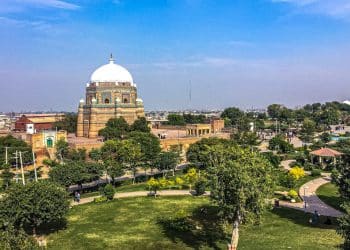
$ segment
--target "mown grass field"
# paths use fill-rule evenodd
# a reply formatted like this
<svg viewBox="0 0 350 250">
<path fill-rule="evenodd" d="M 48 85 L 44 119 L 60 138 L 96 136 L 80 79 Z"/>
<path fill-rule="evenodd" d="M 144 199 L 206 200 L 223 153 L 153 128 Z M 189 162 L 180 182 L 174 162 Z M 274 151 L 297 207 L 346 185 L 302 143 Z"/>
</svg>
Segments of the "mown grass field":
<svg viewBox="0 0 350 250">
<path fill-rule="evenodd" d="M 230 238 L 230 227 L 221 227 L 216 212 L 216 207 L 212 206 L 207 197 L 163 197 L 157 198 L 145 197 L 115 200 L 105 203 L 79 205 L 70 210 L 66 228 L 48 235 L 48 249 L 164 249 L 226 249 L 226 245 Z M 259 226 L 249 225 L 241 226 L 239 249 L 335 249 L 342 241 L 335 231 L 335 226 L 326 226 L 322 223 L 318 226 L 311 226 L 308 221 L 310 215 L 306 215 L 302 212 L 282 208 L 267 212 Z M 179 231 L 178 227 L 172 227 L 174 223 L 184 229 Z"/>
<path fill-rule="evenodd" d="M 329 205 L 338 210 L 343 211 L 343 209 L 341 206 L 341 205 L 343 201 L 341 197 L 340 196 L 338 189 L 335 185 L 331 183 L 327 183 L 318 188 L 316 191 L 317 196 L 324 202 Z"/>
</svg>

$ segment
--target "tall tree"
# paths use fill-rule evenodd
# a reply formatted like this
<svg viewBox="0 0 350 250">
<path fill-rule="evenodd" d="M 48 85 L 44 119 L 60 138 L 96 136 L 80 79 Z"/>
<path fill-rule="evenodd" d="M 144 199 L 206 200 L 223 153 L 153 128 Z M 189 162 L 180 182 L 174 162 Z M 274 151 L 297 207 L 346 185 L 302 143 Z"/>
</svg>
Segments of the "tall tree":
<svg viewBox="0 0 350 250">
<path fill-rule="evenodd" d="M 13 176 L 14 178 L 14 173 L 11 172 L 11 169 L 9 165 L 8 164 L 4 164 L 2 170 L 1 175 L 0 173 L 0 177 L 2 180 L 2 188 L 6 190 L 7 189 L 9 188 L 12 182 Z"/>
<path fill-rule="evenodd" d="M 132 172 L 133 176 L 133 184 L 135 183 L 136 177 L 136 173 L 139 166 L 140 168 L 141 163 L 141 159 L 142 155 L 141 148 L 140 144 L 136 142 L 133 140 L 123 140 L 121 145 L 120 152 L 121 158 L 124 165 Z"/>
<path fill-rule="evenodd" d="M 231 108 L 227 108 L 222 112 L 221 117 L 221 118 L 225 118 L 229 119 L 230 123 L 229 125 L 239 127 L 237 126 L 241 126 L 242 122 L 243 120 L 244 122 L 245 114 L 245 113 L 239 109 L 235 107 L 229 107 Z"/>
<path fill-rule="evenodd" d="M 141 159 L 143 167 L 145 171 L 149 168 L 153 168 L 155 164 L 159 154 L 161 151 L 160 142 L 159 138 L 152 134 L 143 132 L 134 131 L 129 134 L 128 138 L 136 142 L 141 148 Z"/>
<path fill-rule="evenodd" d="M 269 147 L 267 147 L 271 150 L 275 150 L 280 153 L 288 153 L 292 151 L 293 149 L 293 145 L 286 141 L 286 140 L 282 135 L 278 135 L 274 137 L 269 141 Z"/>
<path fill-rule="evenodd" d="M 53 128 L 57 128 L 59 130 L 65 130 L 69 133 L 74 133 L 76 132 L 77 124 L 77 114 L 75 113 L 66 113 L 64 119 L 61 121 L 56 122 L 53 124 Z"/>
<path fill-rule="evenodd" d="M 167 124 L 169 125 L 178 126 L 182 126 L 186 124 L 185 120 L 183 116 L 184 115 L 176 114 L 169 114 L 167 118 L 168 120 Z"/>
<path fill-rule="evenodd" d="M 108 121 L 105 128 L 100 130 L 99 133 L 99 135 L 104 137 L 105 140 L 121 139 L 125 138 L 130 130 L 130 128 L 128 124 L 124 118 L 122 117 L 118 118 L 113 118 Z"/>
<path fill-rule="evenodd" d="M 284 106 L 280 104 L 272 104 L 268 106 L 267 111 L 268 115 L 272 118 L 275 119 L 279 119 L 281 115 L 281 111 L 283 110 Z"/>
<path fill-rule="evenodd" d="M 336 169 L 332 174 L 332 181 L 337 185 L 341 198 L 345 201 L 342 205 L 345 211 L 344 216 L 339 219 L 339 226 L 337 231 L 344 239 L 344 249 L 350 249 L 350 169 L 349 158 L 348 160 L 349 154 L 345 154 L 345 160 L 341 164 L 337 165 Z"/>
<path fill-rule="evenodd" d="M 232 249 L 236 249 L 238 244 L 239 234 L 239 227 L 241 223 L 260 222 L 261 216 L 267 205 L 266 199 L 270 197 L 273 193 L 274 180 L 272 176 L 272 167 L 270 163 L 256 152 L 236 146 L 226 147 L 223 145 L 216 145 L 211 148 L 211 165 L 209 177 L 211 189 L 211 198 L 218 206 L 221 216 L 228 221 L 233 224 L 231 243 Z"/>
<path fill-rule="evenodd" d="M 314 134 L 316 130 L 316 124 L 313 120 L 306 118 L 303 122 L 302 127 L 300 133 L 300 138 L 306 142 L 310 142 L 313 140 Z"/>
<path fill-rule="evenodd" d="M 165 151 L 160 153 L 158 158 L 157 159 L 156 165 L 159 170 L 163 171 L 163 176 L 164 176 L 166 171 L 171 170 L 172 170 L 173 174 L 174 177 L 175 173 L 176 167 L 179 163 L 180 161 L 180 156 L 178 152 L 174 151 Z"/>
<path fill-rule="evenodd" d="M 259 139 L 259 138 L 256 133 L 252 132 L 238 132 L 231 135 L 231 139 L 235 141 L 238 144 L 242 146 L 258 146 L 261 142 Z"/>
<path fill-rule="evenodd" d="M 15 158 L 14 158 L 16 150 L 17 151 L 19 151 L 26 152 L 22 154 L 23 163 L 31 163 L 32 161 L 32 150 L 30 146 L 24 141 L 16 138 L 11 135 L 9 135 L 4 137 L 0 137 L 0 166 L 1 166 L 6 163 L 6 151 L 7 153 L 7 158 L 8 162 L 11 166 L 15 166 L 16 162 Z"/>
<path fill-rule="evenodd" d="M 151 132 L 150 131 L 150 127 L 148 125 L 147 121 L 145 117 L 141 117 L 134 121 L 135 122 L 131 125 L 130 130 L 133 131 L 137 131 L 147 133 Z"/>
<path fill-rule="evenodd" d="M 58 183 L 63 186 L 68 187 L 76 184 L 80 185 L 86 182 L 90 182 L 99 179 L 102 174 L 102 170 L 103 168 L 100 164 L 96 163 L 92 163 L 76 162 L 69 161 L 62 165 L 57 165 L 56 167 L 52 168 L 50 172 L 49 171 L 49 176 L 51 180 Z"/>
</svg>

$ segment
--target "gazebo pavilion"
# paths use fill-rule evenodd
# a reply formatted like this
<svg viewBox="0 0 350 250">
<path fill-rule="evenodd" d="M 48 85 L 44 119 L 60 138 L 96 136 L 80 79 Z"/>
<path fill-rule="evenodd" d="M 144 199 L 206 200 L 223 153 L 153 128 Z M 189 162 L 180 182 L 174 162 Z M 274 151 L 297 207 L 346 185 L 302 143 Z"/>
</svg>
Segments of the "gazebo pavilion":
<svg viewBox="0 0 350 250">
<path fill-rule="evenodd" d="M 317 162 L 323 167 L 327 166 L 326 165 L 331 163 L 336 164 L 337 160 L 338 159 L 343 155 L 342 153 L 332 149 L 328 148 L 323 148 L 310 152 L 310 154 L 312 157 L 312 161 L 314 164 L 314 160 L 316 157 L 318 161 Z"/>
</svg>

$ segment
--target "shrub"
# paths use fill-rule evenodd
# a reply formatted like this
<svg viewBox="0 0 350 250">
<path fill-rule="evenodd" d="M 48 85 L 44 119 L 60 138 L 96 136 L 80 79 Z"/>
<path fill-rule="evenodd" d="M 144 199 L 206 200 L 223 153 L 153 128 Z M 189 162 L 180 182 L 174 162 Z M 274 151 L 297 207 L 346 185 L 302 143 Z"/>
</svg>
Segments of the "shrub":
<svg viewBox="0 0 350 250">
<path fill-rule="evenodd" d="M 287 174 L 297 181 L 298 180 L 303 177 L 305 176 L 305 172 L 303 168 L 297 167 L 292 167 L 294 168 L 290 169 L 289 173 Z"/>
<path fill-rule="evenodd" d="M 195 188 L 194 186 L 196 193 L 196 195 L 199 196 L 204 194 L 205 193 L 206 185 L 206 181 L 203 179 L 199 179 L 195 184 Z"/>
<path fill-rule="evenodd" d="M 308 162 L 304 164 L 304 170 L 309 171 L 311 171 L 315 168 L 317 167 L 313 164 Z"/>
<path fill-rule="evenodd" d="M 115 188 L 112 186 L 114 185 L 108 184 L 102 189 L 102 195 L 108 199 L 109 200 L 113 200 L 115 192 Z"/>
<path fill-rule="evenodd" d="M 311 172 L 311 176 L 320 176 L 321 174 L 321 170 L 319 169 L 313 169 Z"/>
<path fill-rule="evenodd" d="M 168 180 L 168 184 L 167 182 L 168 186 L 168 188 L 173 188 L 175 185 L 175 180 Z"/>
<path fill-rule="evenodd" d="M 168 185 L 168 180 L 167 179 L 163 177 L 164 178 L 160 178 L 159 180 L 159 184 L 160 188 L 166 188 Z"/>
<path fill-rule="evenodd" d="M 296 199 L 298 196 L 297 190 L 296 192 L 294 189 L 292 189 L 288 192 L 288 196 L 294 199 Z"/>
<path fill-rule="evenodd" d="M 159 181 L 155 179 L 153 177 L 151 178 L 147 181 L 147 184 L 148 188 L 156 194 L 157 190 L 159 189 L 160 185 Z"/>
<path fill-rule="evenodd" d="M 107 197 L 103 196 L 99 197 L 98 197 L 94 199 L 94 201 L 95 203 L 99 203 L 107 201 Z"/>
<path fill-rule="evenodd" d="M 184 184 L 184 180 L 180 177 L 176 177 L 175 180 L 175 184 L 179 186 L 180 190 L 181 189 L 183 184 Z"/>
</svg>

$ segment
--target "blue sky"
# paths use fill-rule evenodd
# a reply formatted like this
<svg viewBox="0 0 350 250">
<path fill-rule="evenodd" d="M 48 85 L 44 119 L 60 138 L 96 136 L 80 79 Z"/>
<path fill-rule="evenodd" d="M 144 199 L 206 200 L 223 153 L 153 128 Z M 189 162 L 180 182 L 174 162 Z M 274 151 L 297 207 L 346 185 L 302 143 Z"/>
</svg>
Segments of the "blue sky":
<svg viewBox="0 0 350 250">
<path fill-rule="evenodd" d="M 0 111 L 59 110 L 75 111 L 80 98 L 84 96 L 86 84 L 95 68 L 107 62 L 111 51 L 118 63 L 126 67 L 131 73 L 148 110 L 196 108 L 208 109 L 235 106 L 243 108 L 264 107 L 271 103 L 283 103 L 291 107 L 317 101 L 341 100 L 350 99 L 350 0 L 150 0 L 0 0 Z M 189 85 L 192 89 L 192 100 L 189 100 Z"/>
</svg>

